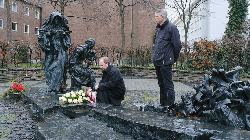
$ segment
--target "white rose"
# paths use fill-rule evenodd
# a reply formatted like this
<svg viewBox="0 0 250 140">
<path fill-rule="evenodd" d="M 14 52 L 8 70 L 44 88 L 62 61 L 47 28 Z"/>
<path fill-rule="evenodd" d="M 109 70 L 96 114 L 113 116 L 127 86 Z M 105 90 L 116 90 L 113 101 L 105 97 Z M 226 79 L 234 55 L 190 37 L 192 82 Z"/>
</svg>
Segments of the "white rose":
<svg viewBox="0 0 250 140">
<path fill-rule="evenodd" d="M 89 99 L 87 97 L 83 97 L 83 100 L 87 101 Z"/>
<path fill-rule="evenodd" d="M 87 95 L 83 92 L 82 95 L 83 97 Z"/>
<path fill-rule="evenodd" d="M 84 97 L 80 96 L 79 95 L 78 99 L 82 99 Z"/>
<path fill-rule="evenodd" d="M 64 97 L 62 97 L 62 101 L 65 102 L 67 102 L 67 99 Z"/>
<path fill-rule="evenodd" d="M 78 101 L 79 100 L 75 99 L 74 98 L 73 103 L 78 103 Z"/>
<path fill-rule="evenodd" d="M 78 103 L 82 103 L 83 102 L 82 98 L 80 99 L 79 97 L 78 102 Z"/>
<path fill-rule="evenodd" d="M 68 99 L 68 103 L 72 103 L 74 101 L 72 99 Z"/>
<path fill-rule="evenodd" d="M 70 93 L 66 93 L 65 96 L 66 97 L 70 97 Z"/>
<path fill-rule="evenodd" d="M 59 103 L 64 103 L 63 98 L 64 97 L 59 97 Z"/>
<path fill-rule="evenodd" d="M 78 91 L 77 93 L 76 91 L 76 95 L 81 95 L 81 92 Z"/>
<path fill-rule="evenodd" d="M 59 101 L 63 101 L 63 97 L 59 97 Z"/>
<path fill-rule="evenodd" d="M 71 93 L 71 97 L 74 97 L 72 98 L 76 97 L 76 94 L 75 93 Z"/>
</svg>

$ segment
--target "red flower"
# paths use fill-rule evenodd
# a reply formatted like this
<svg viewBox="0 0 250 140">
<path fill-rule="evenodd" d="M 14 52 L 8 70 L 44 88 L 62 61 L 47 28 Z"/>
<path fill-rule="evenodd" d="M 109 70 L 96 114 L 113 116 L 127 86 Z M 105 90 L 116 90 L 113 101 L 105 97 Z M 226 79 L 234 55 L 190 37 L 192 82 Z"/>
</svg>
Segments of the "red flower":
<svg viewBox="0 0 250 140">
<path fill-rule="evenodd" d="M 11 88 L 14 89 L 16 89 L 18 85 L 16 84 L 18 83 L 14 82 L 11 84 Z"/>
<path fill-rule="evenodd" d="M 17 91 L 22 92 L 24 90 L 24 86 L 22 84 L 18 84 L 16 90 L 19 90 Z"/>
<path fill-rule="evenodd" d="M 13 82 L 10 87 L 9 92 L 10 93 L 18 93 L 16 92 L 20 93 L 18 92 L 23 92 L 25 89 L 23 84 L 15 82 Z"/>
</svg>

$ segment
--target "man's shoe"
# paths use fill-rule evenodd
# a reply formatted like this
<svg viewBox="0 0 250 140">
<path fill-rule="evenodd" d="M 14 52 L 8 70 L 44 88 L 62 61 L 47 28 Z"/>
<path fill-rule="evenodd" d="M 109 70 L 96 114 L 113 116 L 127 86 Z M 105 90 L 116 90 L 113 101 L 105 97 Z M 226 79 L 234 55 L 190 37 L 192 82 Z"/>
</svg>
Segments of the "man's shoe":
<svg viewBox="0 0 250 140">
<path fill-rule="evenodd" d="M 166 113 L 166 112 L 168 108 L 168 106 L 164 105 L 166 106 L 161 105 L 158 107 L 159 111 L 159 112 Z"/>
<path fill-rule="evenodd" d="M 176 115 L 175 106 L 174 104 L 172 105 L 167 108 L 167 112 L 165 112 L 169 115 L 167 116 L 175 116 Z"/>
</svg>

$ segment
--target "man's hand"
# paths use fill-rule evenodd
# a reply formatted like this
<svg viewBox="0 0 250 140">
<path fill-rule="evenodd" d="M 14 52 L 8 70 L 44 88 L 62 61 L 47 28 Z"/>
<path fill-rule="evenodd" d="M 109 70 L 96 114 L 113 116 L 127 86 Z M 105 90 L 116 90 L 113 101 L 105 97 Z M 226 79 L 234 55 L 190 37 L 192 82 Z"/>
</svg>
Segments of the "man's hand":
<svg viewBox="0 0 250 140">
<path fill-rule="evenodd" d="M 99 84 L 96 84 L 95 86 L 95 90 L 97 90 L 99 88 Z"/>
</svg>

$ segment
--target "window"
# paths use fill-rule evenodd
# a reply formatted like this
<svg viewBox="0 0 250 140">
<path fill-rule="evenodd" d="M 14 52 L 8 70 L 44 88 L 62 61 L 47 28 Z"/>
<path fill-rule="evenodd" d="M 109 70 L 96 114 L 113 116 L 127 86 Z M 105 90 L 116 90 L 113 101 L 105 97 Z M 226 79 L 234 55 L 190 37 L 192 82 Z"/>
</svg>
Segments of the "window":
<svg viewBox="0 0 250 140">
<path fill-rule="evenodd" d="M 29 25 L 24 25 L 24 33 L 29 33 Z"/>
<path fill-rule="evenodd" d="M 37 9 L 35 12 L 35 17 L 36 19 L 40 19 L 40 13 Z"/>
<path fill-rule="evenodd" d="M 0 29 L 3 29 L 3 19 L 0 19 Z"/>
<path fill-rule="evenodd" d="M 17 2 L 12 2 L 12 10 L 13 12 L 17 12 Z"/>
<path fill-rule="evenodd" d="M 18 23 L 16 22 L 12 22 L 12 31 L 17 31 L 17 27 Z"/>
<path fill-rule="evenodd" d="M 4 0 L 0 0 L 0 8 L 4 8 Z"/>
<path fill-rule="evenodd" d="M 24 15 L 29 16 L 29 8 L 30 7 L 26 6 L 24 8 Z"/>
<path fill-rule="evenodd" d="M 37 27 L 35 27 L 35 35 L 39 35 L 39 28 Z"/>
</svg>

